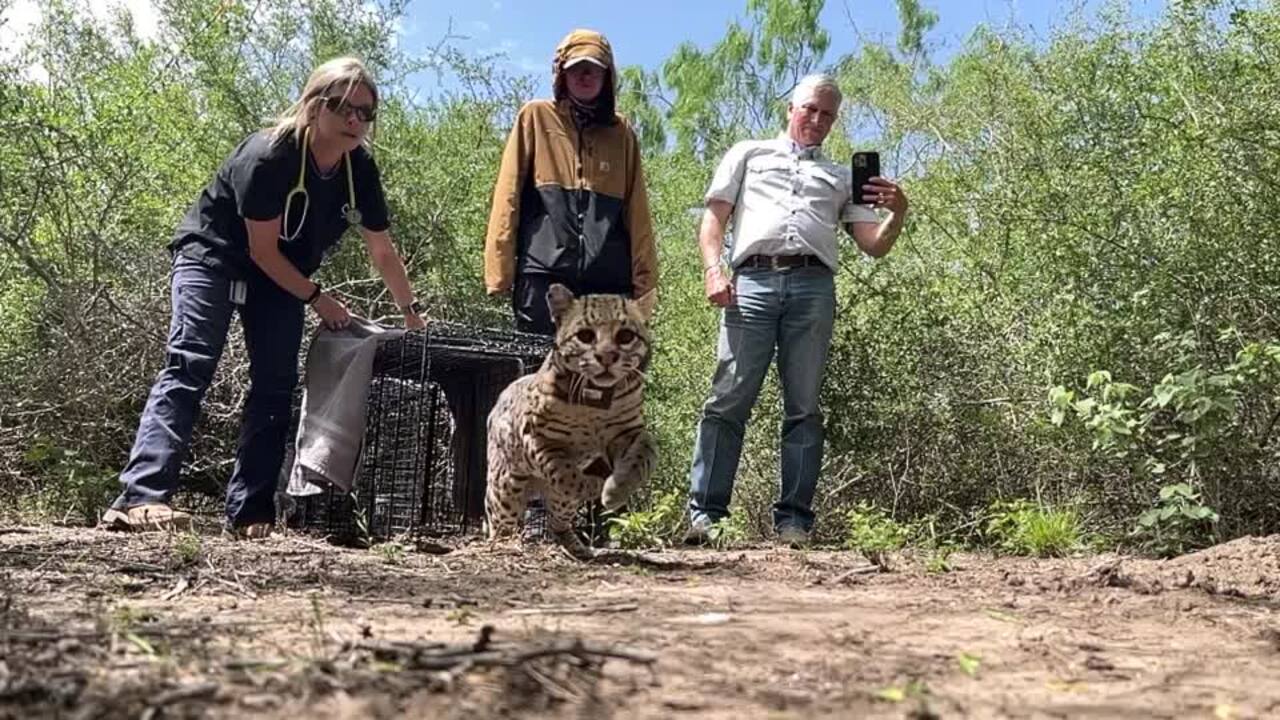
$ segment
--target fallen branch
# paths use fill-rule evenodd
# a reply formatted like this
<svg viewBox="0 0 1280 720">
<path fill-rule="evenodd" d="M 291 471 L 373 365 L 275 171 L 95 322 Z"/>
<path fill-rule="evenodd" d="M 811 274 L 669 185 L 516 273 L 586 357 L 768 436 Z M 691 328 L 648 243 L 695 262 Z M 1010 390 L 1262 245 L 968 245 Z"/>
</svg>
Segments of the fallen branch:
<svg viewBox="0 0 1280 720">
<path fill-rule="evenodd" d="M 221 686 L 215 682 L 202 682 L 175 688 L 162 693 L 149 703 L 154 708 L 159 708 L 179 702 L 188 700 L 206 698 L 216 694 Z"/>
<path fill-rule="evenodd" d="M 247 588 L 242 584 L 218 577 L 209 577 L 208 579 L 213 582 L 228 588 L 237 592 L 248 599 L 253 600 L 258 599 L 258 595 Z"/>
<path fill-rule="evenodd" d="M 223 662 L 223 668 L 230 671 L 245 670 L 276 670 L 284 667 L 288 665 L 288 661 L 277 659 L 267 659 L 241 658 Z"/>
<path fill-rule="evenodd" d="M 177 582 L 173 588 L 163 594 L 160 599 L 166 602 L 170 601 L 190 588 L 190 581 L 184 576 L 179 578 Z"/>
<path fill-rule="evenodd" d="M 86 554 L 82 552 L 76 553 L 46 552 L 17 548 L 12 549 L 0 549 L 0 555 L 9 555 L 25 557 L 41 558 L 47 560 L 42 566 L 53 560 L 84 562 L 92 562 L 104 565 L 107 570 L 116 571 L 128 574 L 142 574 L 171 573 L 172 569 L 159 565 L 133 561 L 123 562 L 107 557 Z"/>
<path fill-rule="evenodd" d="M 657 662 L 657 657 L 651 653 L 592 644 L 578 639 L 558 641 L 544 646 L 520 649 L 508 643 L 496 644 L 492 642 L 493 626 L 483 626 L 476 642 L 469 645 L 449 646 L 399 641 L 395 642 L 360 641 L 349 647 L 372 652 L 378 659 L 399 661 L 415 669 L 445 671 L 461 667 L 514 667 L 545 657 L 570 656 L 585 660 L 617 659 L 650 666 Z"/>
<path fill-rule="evenodd" d="M 176 631 L 169 629 L 132 628 L 127 630 L 114 631 L 110 630 L 94 631 L 49 631 L 45 632 L 33 631 L 0 631 L 0 642 L 40 643 L 53 642 L 70 639 L 79 640 L 93 640 L 128 633 L 141 637 L 187 637 L 197 634 L 193 629 Z"/>
<path fill-rule="evenodd" d="M 163 692 L 155 697 L 140 716 L 140 720 L 152 720 L 166 716 L 164 707 L 186 701 L 212 698 L 220 690 L 220 684 L 213 682 L 203 682 L 179 687 Z"/>
<path fill-rule="evenodd" d="M 611 605 L 587 606 L 582 605 L 576 606 L 555 606 L 528 608 L 508 611 L 513 615 L 559 615 L 613 613 L 631 612 L 638 610 L 639 606 L 635 604 L 615 604 Z"/>
<path fill-rule="evenodd" d="M 20 631 L 0 629 L 0 643 L 7 642 L 36 643 L 54 642 L 66 639 L 93 640 L 128 633 L 141 637 L 168 637 L 173 638 L 199 636 L 209 631 L 232 629 L 275 624 L 269 621 L 245 621 L 241 622 L 209 623 L 203 622 L 172 625 L 141 625 L 132 627 L 115 629 L 69 631 L 60 630 L 44 631 Z"/>
<path fill-rule="evenodd" d="M 670 560 L 639 552 L 619 550 L 605 550 L 601 549 L 592 551 L 592 555 L 587 562 L 613 564 L 628 566 L 636 566 L 665 571 L 694 571 L 714 569 L 736 565 L 744 559 L 743 555 L 723 561 L 718 560 L 698 561 Z"/>
<path fill-rule="evenodd" d="M 881 566 L 873 564 L 866 566 L 851 569 L 837 576 L 831 580 L 831 585 L 837 585 L 855 576 L 867 574 L 873 574 L 881 571 Z"/>
</svg>

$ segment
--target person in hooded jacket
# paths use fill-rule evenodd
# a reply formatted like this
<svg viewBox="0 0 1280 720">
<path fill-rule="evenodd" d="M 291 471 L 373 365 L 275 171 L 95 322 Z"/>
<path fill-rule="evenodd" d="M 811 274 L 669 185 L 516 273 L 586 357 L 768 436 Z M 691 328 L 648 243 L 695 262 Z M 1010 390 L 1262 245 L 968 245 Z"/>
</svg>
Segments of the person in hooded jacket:
<svg viewBox="0 0 1280 720">
<path fill-rule="evenodd" d="M 554 100 L 533 100 L 520 109 L 506 145 L 496 182 L 485 245 L 484 266 L 486 290 L 492 295 L 510 292 L 516 330 L 551 335 L 555 330 L 545 296 L 551 284 L 560 282 L 576 294 L 619 294 L 652 303 L 657 277 L 657 257 L 639 147 L 634 131 L 615 111 L 617 81 L 612 50 L 606 38 L 598 32 L 580 29 L 570 32 L 557 46 L 553 62 Z"/>
</svg>

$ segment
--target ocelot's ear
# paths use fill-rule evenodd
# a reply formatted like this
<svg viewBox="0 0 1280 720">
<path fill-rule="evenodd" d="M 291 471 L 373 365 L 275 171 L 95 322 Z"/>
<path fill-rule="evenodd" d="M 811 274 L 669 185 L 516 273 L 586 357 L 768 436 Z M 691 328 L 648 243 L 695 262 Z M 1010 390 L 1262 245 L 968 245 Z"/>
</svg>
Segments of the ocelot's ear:
<svg viewBox="0 0 1280 720">
<path fill-rule="evenodd" d="M 574 301 L 574 296 L 571 290 L 561 284 L 557 283 L 550 286 L 547 293 L 547 300 L 552 317 L 558 323 L 563 314 L 567 311 Z"/>
<path fill-rule="evenodd" d="M 652 321 L 653 315 L 656 308 L 657 296 L 657 291 L 655 287 L 634 300 L 634 304 L 639 311 L 644 322 L 648 324 Z"/>
</svg>

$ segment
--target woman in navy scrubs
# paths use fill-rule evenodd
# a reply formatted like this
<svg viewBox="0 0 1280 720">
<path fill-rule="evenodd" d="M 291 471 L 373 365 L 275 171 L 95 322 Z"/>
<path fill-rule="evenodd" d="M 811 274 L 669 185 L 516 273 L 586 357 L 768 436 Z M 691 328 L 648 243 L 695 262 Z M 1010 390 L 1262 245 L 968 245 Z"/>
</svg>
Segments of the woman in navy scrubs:
<svg viewBox="0 0 1280 720">
<path fill-rule="evenodd" d="M 309 278 L 350 226 L 360 231 L 370 257 L 412 330 L 425 326 L 402 261 L 388 234 L 388 214 L 377 166 L 367 149 L 368 134 L 376 118 L 378 97 L 375 83 L 359 60 L 339 57 L 315 69 L 298 99 L 272 127 L 247 137 L 225 162 L 185 216 L 170 246 L 174 258 L 171 279 L 172 316 L 166 362 L 151 390 L 128 463 L 119 477 L 124 489 L 102 519 L 107 527 L 136 531 L 189 529 L 191 516 L 169 506 L 201 403 L 223 350 L 233 314 L 239 313 L 250 363 L 250 381 L 234 468 L 227 488 L 226 529 L 238 537 L 264 537 L 275 522 L 274 495 L 286 445 L 306 308 L 310 308 L 328 329 L 342 329 L 351 319 L 343 303 Z"/>
</svg>

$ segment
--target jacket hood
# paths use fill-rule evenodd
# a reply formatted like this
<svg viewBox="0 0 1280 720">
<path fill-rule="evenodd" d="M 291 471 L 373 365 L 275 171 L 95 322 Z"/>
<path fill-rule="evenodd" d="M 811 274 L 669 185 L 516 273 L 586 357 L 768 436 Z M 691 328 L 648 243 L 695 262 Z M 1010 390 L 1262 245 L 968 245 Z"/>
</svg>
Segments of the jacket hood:
<svg viewBox="0 0 1280 720">
<path fill-rule="evenodd" d="M 553 72 L 552 83 L 555 100 L 559 102 L 569 99 L 564 74 L 565 67 L 570 61 L 582 58 L 589 58 L 604 66 L 606 70 L 606 76 L 598 101 L 598 110 L 597 115 L 604 124 L 612 124 L 616 112 L 617 76 L 612 49 L 607 39 L 601 33 L 587 29 L 575 29 L 563 38 L 557 46 L 553 60 Z"/>
</svg>

